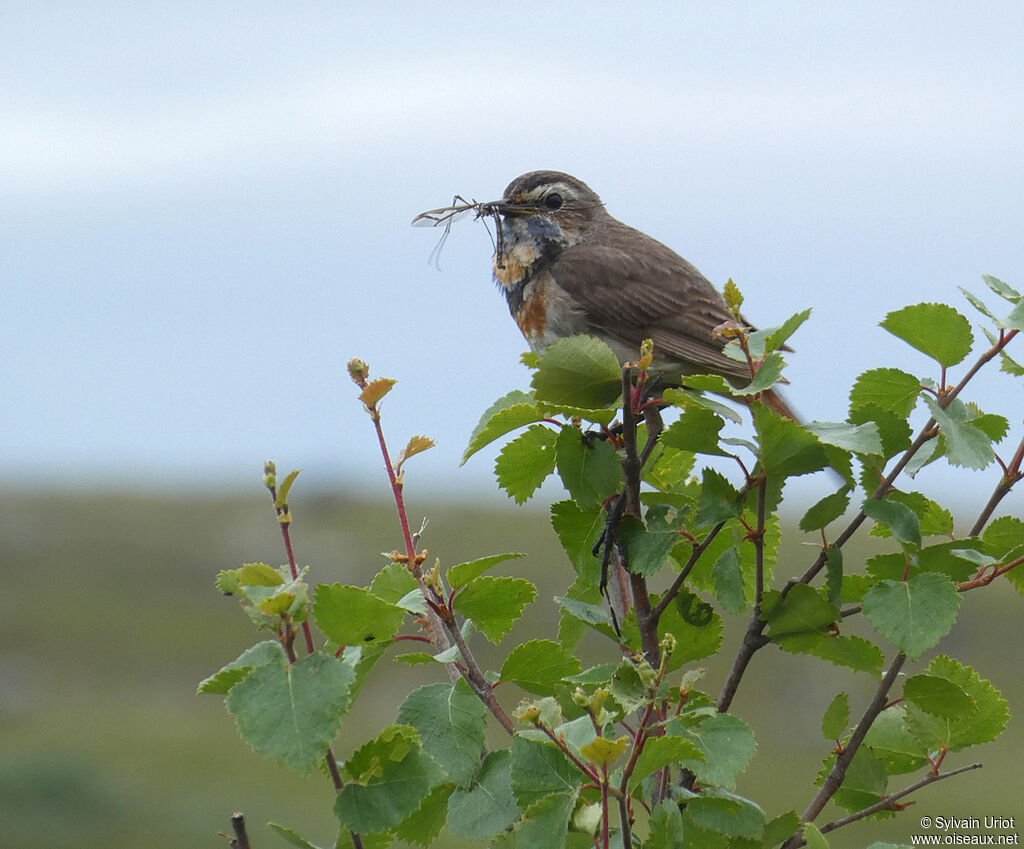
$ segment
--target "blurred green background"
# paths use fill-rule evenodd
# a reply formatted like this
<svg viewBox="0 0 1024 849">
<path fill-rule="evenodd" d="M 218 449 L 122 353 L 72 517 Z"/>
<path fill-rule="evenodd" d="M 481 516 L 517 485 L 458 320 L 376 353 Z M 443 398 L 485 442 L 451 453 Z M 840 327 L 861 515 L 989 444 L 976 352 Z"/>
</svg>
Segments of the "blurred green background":
<svg viewBox="0 0 1024 849">
<path fill-rule="evenodd" d="M 283 562 L 283 548 L 271 505 L 256 481 L 251 496 L 200 495 L 189 497 L 148 491 L 9 494 L 0 517 L 0 557 L 3 579 L 0 612 L 0 844 L 7 849 L 223 846 L 232 810 L 245 811 L 255 847 L 287 845 L 262 827 L 270 819 L 293 827 L 322 846 L 335 838 L 331 786 L 321 773 L 302 778 L 252 752 L 238 737 L 220 696 L 195 696 L 195 684 L 259 639 L 235 601 L 214 590 L 216 571 L 252 561 Z M 837 690 L 850 692 L 852 713 L 858 715 L 874 686 L 872 678 L 767 648 L 756 656 L 733 707 L 755 729 L 760 749 L 738 790 L 762 803 L 771 815 L 807 805 L 827 744 L 820 736 L 820 717 Z M 410 486 L 407 491 L 411 519 L 430 518 L 422 543 L 446 565 L 492 552 L 523 551 L 527 558 L 502 564 L 495 573 L 523 575 L 539 585 L 538 599 L 508 640 L 554 635 L 553 595 L 564 590 L 572 575 L 541 505 L 523 508 L 490 500 L 483 506 L 448 501 Z M 311 581 L 365 584 L 385 561 L 379 553 L 402 547 L 392 503 L 353 495 L 303 493 L 301 477 L 292 495 L 297 560 L 312 567 Z M 1015 719 L 997 743 L 946 758 L 948 769 L 981 759 L 984 768 L 919 791 L 916 804 L 894 821 L 851 826 L 829 836 L 835 849 L 909 840 L 922 816 L 1024 816 L 1019 777 L 1024 733 Z M 937 649 L 971 664 L 1000 688 L 1013 709 L 1023 703 L 1021 600 L 1007 584 L 967 594 L 956 629 Z M 403 692 L 444 676 L 438 671 L 391 663 L 384 657 L 336 743 L 340 758 L 393 719 Z M 776 576 L 799 574 L 813 553 L 796 529 L 788 533 Z M 717 693 L 731 656 L 707 664 L 707 689 Z M 727 642 L 737 644 L 745 623 L 727 619 Z M 494 667 L 502 655 L 485 647 L 480 654 Z M 595 641 L 584 646 L 595 658 L 608 647 Z M 501 698 L 512 708 L 520 694 L 505 690 Z M 890 789 L 903 788 L 911 779 L 896 776 Z M 842 815 L 830 806 L 818 822 Z M 857 557 L 851 550 L 845 563 L 856 569 Z M 921 669 L 931 655 L 906 670 Z"/>
</svg>

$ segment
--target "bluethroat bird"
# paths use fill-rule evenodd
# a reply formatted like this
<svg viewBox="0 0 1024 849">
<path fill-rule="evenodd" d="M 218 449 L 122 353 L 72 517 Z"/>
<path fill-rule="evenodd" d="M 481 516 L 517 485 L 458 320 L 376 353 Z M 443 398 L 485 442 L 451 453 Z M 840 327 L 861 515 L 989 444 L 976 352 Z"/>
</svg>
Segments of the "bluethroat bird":
<svg viewBox="0 0 1024 849">
<path fill-rule="evenodd" d="M 492 269 L 511 312 L 532 350 L 539 353 L 562 337 L 585 333 L 603 340 L 623 363 L 638 359 L 642 341 L 652 339 L 655 359 L 650 370 L 658 387 L 684 385 L 686 375 L 705 373 L 720 374 L 739 387 L 751 382 L 749 366 L 723 354 L 726 341 L 715 329 L 735 320 L 722 295 L 691 263 L 657 240 L 609 215 L 598 195 L 582 181 L 564 172 L 532 171 L 510 182 L 500 200 L 488 203 L 464 203 L 418 215 L 413 224 L 442 224 L 470 212 L 495 218 L 498 230 Z M 773 390 L 761 393 L 761 400 L 778 414 L 799 420 L 778 393 Z"/>
</svg>

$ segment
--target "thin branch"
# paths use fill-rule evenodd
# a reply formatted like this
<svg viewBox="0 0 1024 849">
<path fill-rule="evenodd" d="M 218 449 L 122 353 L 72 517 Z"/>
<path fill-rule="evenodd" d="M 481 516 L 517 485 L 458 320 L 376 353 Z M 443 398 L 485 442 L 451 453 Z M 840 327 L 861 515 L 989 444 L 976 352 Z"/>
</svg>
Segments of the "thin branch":
<svg viewBox="0 0 1024 849">
<path fill-rule="evenodd" d="M 1003 476 L 998 483 L 991 496 L 968 535 L 973 536 L 979 536 L 987 524 L 999 503 L 1024 476 L 1022 472 L 1022 463 L 1024 463 L 1024 440 L 1023 438 L 1010 462 L 1005 468 Z"/>
<path fill-rule="evenodd" d="M 966 772 L 981 768 L 982 764 L 978 762 L 941 774 L 929 772 L 924 778 L 902 790 L 886 797 L 873 805 L 858 811 L 846 817 L 831 822 L 821 827 L 820 831 L 824 834 L 830 832 L 876 813 L 887 810 L 894 810 L 900 808 L 896 804 L 899 800 L 931 784 Z"/>
<path fill-rule="evenodd" d="M 850 765 L 872 724 L 885 707 L 888 694 L 895 683 L 906 659 L 906 655 L 900 652 L 896 657 L 864 712 L 845 748 L 837 756 L 835 764 L 816 795 L 802 816 L 802 822 L 812 822 L 840 787 Z M 796 849 L 800 844 L 800 838 L 795 836 L 785 843 L 782 849 Z"/>
</svg>

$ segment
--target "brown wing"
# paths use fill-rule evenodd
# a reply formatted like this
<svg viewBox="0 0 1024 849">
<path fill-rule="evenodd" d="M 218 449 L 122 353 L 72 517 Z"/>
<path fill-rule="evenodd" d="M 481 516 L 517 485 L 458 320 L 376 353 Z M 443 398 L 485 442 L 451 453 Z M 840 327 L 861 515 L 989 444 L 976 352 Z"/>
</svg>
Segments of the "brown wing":
<svg viewBox="0 0 1024 849">
<path fill-rule="evenodd" d="M 747 367 L 721 353 L 725 341 L 713 335 L 714 328 L 732 318 L 722 295 L 695 267 L 666 246 L 639 231 L 612 219 L 590 233 L 587 240 L 566 249 L 550 269 L 556 283 L 570 295 L 584 311 L 589 325 L 636 350 L 644 339 L 649 338 L 654 342 L 656 356 L 681 364 L 684 372 L 709 371 L 743 379 L 750 377 Z"/>
</svg>

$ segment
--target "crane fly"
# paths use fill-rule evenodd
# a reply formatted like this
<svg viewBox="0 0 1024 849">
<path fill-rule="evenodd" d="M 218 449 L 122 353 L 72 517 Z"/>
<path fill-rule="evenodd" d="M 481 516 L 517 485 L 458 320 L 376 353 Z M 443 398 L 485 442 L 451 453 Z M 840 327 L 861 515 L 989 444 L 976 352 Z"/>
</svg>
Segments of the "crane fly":
<svg viewBox="0 0 1024 849">
<path fill-rule="evenodd" d="M 440 253 L 449 235 L 452 224 L 457 221 L 465 219 L 473 212 L 475 220 L 491 218 L 495 221 L 495 235 L 490 236 L 496 252 L 500 258 L 503 254 L 503 241 L 500 215 L 496 209 L 494 204 L 467 200 L 459 195 L 455 195 L 451 206 L 426 211 L 414 217 L 411 224 L 417 227 L 443 227 L 443 234 L 427 260 L 439 268 L 439 259 Z M 492 234 L 485 221 L 485 228 Z"/>
</svg>

